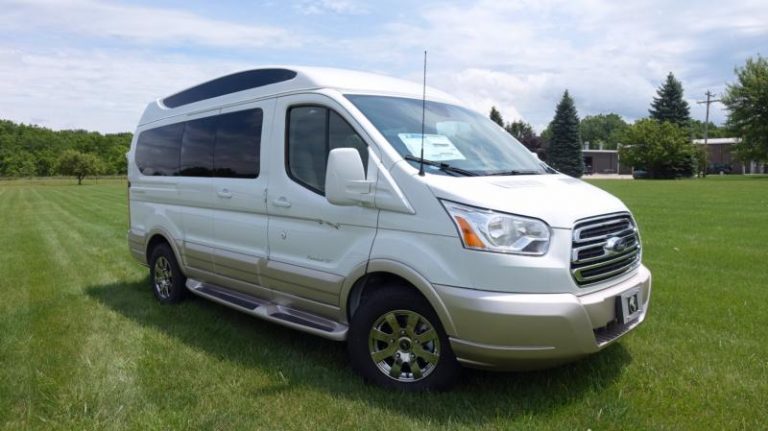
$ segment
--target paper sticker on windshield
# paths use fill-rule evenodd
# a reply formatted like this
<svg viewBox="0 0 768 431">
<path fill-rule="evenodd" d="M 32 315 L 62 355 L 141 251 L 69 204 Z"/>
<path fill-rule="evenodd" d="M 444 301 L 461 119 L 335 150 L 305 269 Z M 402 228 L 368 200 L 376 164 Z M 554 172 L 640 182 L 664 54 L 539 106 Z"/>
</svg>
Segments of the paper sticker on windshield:
<svg viewBox="0 0 768 431">
<path fill-rule="evenodd" d="M 424 159 L 435 161 L 460 160 L 466 160 L 463 155 L 450 140 L 447 136 L 435 134 L 423 134 L 424 155 Z M 422 134 L 414 133 L 401 133 L 398 136 L 413 156 L 421 157 Z"/>
</svg>

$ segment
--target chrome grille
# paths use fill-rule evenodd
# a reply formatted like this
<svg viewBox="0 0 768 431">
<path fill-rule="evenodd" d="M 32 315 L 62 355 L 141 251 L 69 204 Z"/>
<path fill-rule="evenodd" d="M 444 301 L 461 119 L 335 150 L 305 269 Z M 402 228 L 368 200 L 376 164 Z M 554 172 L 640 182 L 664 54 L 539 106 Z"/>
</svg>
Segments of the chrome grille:
<svg viewBox="0 0 768 431">
<path fill-rule="evenodd" d="M 631 216 L 627 213 L 618 213 L 581 220 L 574 225 L 572 245 L 571 266 L 572 275 L 579 286 L 584 286 L 607 280 L 620 275 L 638 266 L 640 262 L 641 252 L 641 247 L 636 226 Z"/>
</svg>

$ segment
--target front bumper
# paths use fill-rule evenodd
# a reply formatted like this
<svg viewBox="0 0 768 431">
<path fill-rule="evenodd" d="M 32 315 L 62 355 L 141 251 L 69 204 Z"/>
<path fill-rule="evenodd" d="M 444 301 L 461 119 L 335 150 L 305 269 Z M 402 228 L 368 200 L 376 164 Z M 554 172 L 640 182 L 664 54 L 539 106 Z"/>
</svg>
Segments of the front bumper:
<svg viewBox="0 0 768 431">
<path fill-rule="evenodd" d="M 579 296 L 572 294 L 514 294 L 475 290 L 439 285 L 435 286 L 453 322 L 456 333 L 450 335 L 451 346 L 458 360 L 468 367 L 507 370 L 524 370 L 545 368 L 569 361 L 599 351 L 642 323 L 647 313 L 651 291 L 651 274 L 644 266 L 640 266 L 635 275 L 608 288 Z M 617 323 L 616 297 L 634 288 L 639 288 L 642 311 L 638 317 L 626 324 Z"/>
</svg>

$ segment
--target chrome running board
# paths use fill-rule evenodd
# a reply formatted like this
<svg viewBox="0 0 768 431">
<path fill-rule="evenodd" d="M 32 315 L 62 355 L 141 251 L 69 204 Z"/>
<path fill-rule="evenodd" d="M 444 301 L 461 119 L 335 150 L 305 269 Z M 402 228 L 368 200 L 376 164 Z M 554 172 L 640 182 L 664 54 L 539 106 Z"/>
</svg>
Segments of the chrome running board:
<svg viewBox="0 0 768 431">
<path fill-rule="evenodd" d="M 194 280 L 189 278 L 186 283 L 186 287 L 195 294 L 210 300 L 259 318 L 285 326 L 333 340 L 342 341 L 346 339 L 348 327 L 344 325 L 326 318 L 273 303 L 239 292 L 219 286 Z"/>
</svg>

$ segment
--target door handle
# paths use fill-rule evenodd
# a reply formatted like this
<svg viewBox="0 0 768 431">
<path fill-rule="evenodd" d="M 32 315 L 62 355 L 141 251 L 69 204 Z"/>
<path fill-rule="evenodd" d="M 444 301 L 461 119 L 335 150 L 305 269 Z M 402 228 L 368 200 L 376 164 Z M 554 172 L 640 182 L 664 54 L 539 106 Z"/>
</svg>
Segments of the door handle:
<svg viewBox="0 0 768 431">
<path fill-rule="evenodd" d="M 225 188 L 224 189 L 220 189 L 217 193 L 217 195 L 221 198 L 223 198 L 227 199 L 232 198 L 233 195 L 232 192 Z"/>
<path fill-rule="evenodd" d="M 289 208 L 291 207 L 291 203 L 284 197 L 280 197 L 272 200 L 272 204 L 275 206 L 285 208 Z"/>
</svg>

